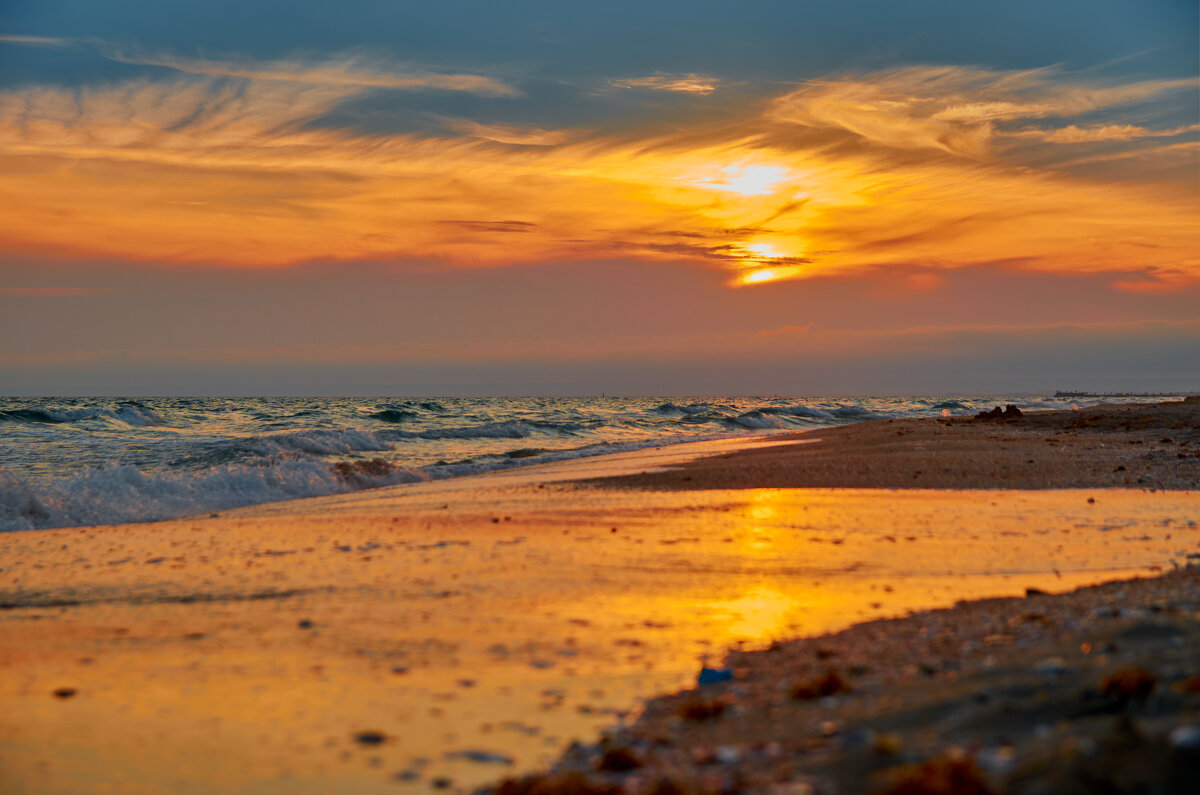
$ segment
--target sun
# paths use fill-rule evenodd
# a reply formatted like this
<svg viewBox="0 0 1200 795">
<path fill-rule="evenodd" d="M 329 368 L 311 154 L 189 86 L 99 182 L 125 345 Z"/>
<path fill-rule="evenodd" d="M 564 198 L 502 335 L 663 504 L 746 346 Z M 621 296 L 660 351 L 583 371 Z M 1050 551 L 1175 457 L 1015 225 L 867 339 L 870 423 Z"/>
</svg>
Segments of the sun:
<svg viewBox="0 0 1200 795">
<path fill-rule="evenodd" d="M 741 285 L 753 285 L 795 277 L 800 274 L 801 268 L 797 266 L 775 266 L 773 267 L 761 268 L 744 272 L 737 277 L 736 284 Z"/>
</svg>

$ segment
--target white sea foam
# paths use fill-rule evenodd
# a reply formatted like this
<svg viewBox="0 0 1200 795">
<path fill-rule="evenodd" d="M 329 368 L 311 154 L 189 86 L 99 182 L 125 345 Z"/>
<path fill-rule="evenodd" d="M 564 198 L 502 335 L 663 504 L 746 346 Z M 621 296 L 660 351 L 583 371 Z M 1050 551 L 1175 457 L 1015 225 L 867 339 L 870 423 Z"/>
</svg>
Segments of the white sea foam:
<svg viewBox="0 0 1200 795">
<path fill-rule="evenodd" d="M 349 480 L 324 463 L 316 460 L 285 460 L 266 465 L 227 465 L 194 472 L 145 473 L 130 465 L 119 465 L 85 470 L 77 475 L 32 484 L 0 469 L 0 531 L 9 531 L 87 525 L 153 521 L 261 503 L 347 492 L 367 487 L 418 481 L 429 477 L 424 473 L 397 468 L 378 476 L 363 475 Z"/>
</svg>

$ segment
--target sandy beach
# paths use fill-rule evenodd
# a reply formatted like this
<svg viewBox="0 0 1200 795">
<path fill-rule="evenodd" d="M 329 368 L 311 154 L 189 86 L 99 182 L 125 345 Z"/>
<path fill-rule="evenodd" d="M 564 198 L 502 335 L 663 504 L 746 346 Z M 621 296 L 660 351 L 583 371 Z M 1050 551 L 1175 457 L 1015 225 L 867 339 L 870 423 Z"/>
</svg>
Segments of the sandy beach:
<svg viewBox="0 0 1200 795">
<path fill-rule="evenodd" d="M 996 421 L 958 419 L 868 423 L 817 433 L 687 445 L 147 524 L 11 533 L 0 537 L 0 760 L 5 793 L 190 792 L 275 793 L 464 791 L 559 764 L 559 772 L 508 785 L 510 791 L 639 791 L 860 791 L 868 773 L 949 753 L 1008 759 L 985 769 L 990 786 L 1008 786 L 1055 715 L 1006 727 L 1007 746 L 938 717 L 975 698 L 974 682 L 1008 670 L 1049 682 L 1040 689 L 1067 702 L 1083 684 L 1135 663 L 1155 668 L 1155 695 L 1121 701 L 1152 739 L 1192 722 L 1196 581 L 1190 571 L 1065 597 L 1038 595 L 1185 568 L 1200 549 L 1200 403 L 1143 408 L 1109 407 Z M 796 700 L 790 693 L 835 667 L 853 692 Z M 701 665 L 731 672 L 728 681 L 639 706 L 651 696 L 694 686 Z M 625 721 L 612 738 L 632 762 L 591 747 L 600 731 Z M 912 613 L 997 596 L 1010 599 L 908 617 Z"/>
<path fill-rule="evenodd" d="M 772 437 L 778 445 L 699 459 L 671 470 L 609 479 L 603 485 L 647 489 L 843 488 L 1026 489 L 1128 488 L 1194 490 L 1200 486 L 1200 398 L 1150 406 L 1106 405 L 1074 411 L 1031 411 L 1018 418 L 987 420 L 964 417 L 888 420 Z"/>
</svg>

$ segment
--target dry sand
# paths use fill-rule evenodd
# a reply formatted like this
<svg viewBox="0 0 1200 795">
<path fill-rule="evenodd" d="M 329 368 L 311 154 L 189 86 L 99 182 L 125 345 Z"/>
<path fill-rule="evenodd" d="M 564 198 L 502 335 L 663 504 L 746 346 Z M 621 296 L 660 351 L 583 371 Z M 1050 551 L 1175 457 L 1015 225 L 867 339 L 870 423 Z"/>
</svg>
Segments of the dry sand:
<svg viewBox="0 0 1200 795">
<path fill-rule="evenodd" d="M 573 738 L 587 740 L 647 697 L 692 683 L 701 661 L 720 666 L 727 647 L 766 648 L 776 639 L 841 631 L 853 624 L 986 596 L 1020 596 L 1028 588 L 1055 591 L 1183 566 L 1200 550 L 1200 492 L 1109 489 L 1027 492 L 785 488 L 673 491 L 596 487 L 598 476 L 667 471 L 692 457 L 742 447 L 798 452 L 830 445 L 783 445 L 771 439 L 705 444 L 251 509 L 164 523 L 5 534 L 0 544 L 0 793 L 346 793 L 458 791 L 549 765 Z M 604 786 L 642 785 L 666 777 L 688 792 L 741 779 L 747 788 L 785 783 L 803 793 L 810 776 L 840 782 L 839 753 L 859 753 L 894 696 L 903 708 L 955 678 L 1035 664 L 1021 643 L 1066 642 L 1069 630 L 1093 631 L 1057 597 L 1037 597 L 1042 618 L 1017 621 L 996 607 L 1002 630 L 971 640 L 988 625 L 977 613 L 860 626 L 832 658 L 856 691 L 832 703 L 773 705 L 783 684 L 804 679 L 805 641 L 731 661 L 741 677 L 710 692 L 730 702 L 715 721 L 679 721 L 670 700 L 654 702 L 624 742 L 640 767 L 626 774 L 596 773 L 590 751 L 581 746 L 566 762 Z M 1120 621 L 1179 624 L 1183 662 L 1163 647 L 1114 640 L 1122 654 L 1149 648 L 1165 694 L 1192 660 L 1193 580 L 1175 575 L 1110 597 L 1121 610 L 1137 604 L 1143 587 L 1154 587 L 1160 613 L 1131 613 Z M 901 747 L 879 764 L 926 757 L 956 738 L 918 740 L 920 709 L 895 724 Z M 1083 679 L 1104 673 L 1091 662 L 1125 663 L 1115 650 L 1082 660 L 1058 653 Z M 1162 428 L 1180 409 L 1168 406 L 1143 433 L 1192 440 L 1196 428 Z M 866 438 L 896 434 L 884 422 L 837 431 Z M 1065 679 L 1044 689 L 1055 697 L 1072 693 Z M 980 424 L 975 434 L 1007 432 L 1008 425 Z M 1013 756 L 1024 760 L 1023 735 L 1013 734 Z M 966 693 L 945 692 L 951 712 Z M 1097 444 L 1082 432 L 1064 444 Z M 850 669 L 865 655 L 872 670 Z"/>
<path fill-rule="evenodd" d="M 602 486 L 653 489 L 833 488 L 1046 489 L 1111 487 L 1197 490 L 1200 486 L 1200 402 L 1200 397 L 1156 405 L 1106 405 L 1075 411 L 1031 411 L 1016 419 L 986 421 L 963 417 L 877 421 L 804 433 L 773 436 L 774 446 L 703 458 L 668 471 L 609 479 Z"/>
</svg>

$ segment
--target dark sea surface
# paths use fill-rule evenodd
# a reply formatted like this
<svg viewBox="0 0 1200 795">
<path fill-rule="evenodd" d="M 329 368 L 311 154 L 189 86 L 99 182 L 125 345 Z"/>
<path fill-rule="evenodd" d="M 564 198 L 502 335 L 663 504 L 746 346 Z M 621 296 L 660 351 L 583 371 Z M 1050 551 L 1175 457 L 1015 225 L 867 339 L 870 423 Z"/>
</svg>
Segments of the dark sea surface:
<svg viewBox="0 0 1200 795">
<path fill-rule="evenodd" d="M 1072 399 L 995 396 L 966 398 L 949 396 L 822 399 L 782 397 L 556 398 L 0 398 L 0 531 L 159 520 L 261 503 L 337 493 L 708 438 L 810 429 L 871 419 L 970 414 L 1000 404 L 1014 403 L 1023 408 L 1069 408 Z M 1148 397 L 1123 402 L 1154 402 Z"/>
</svg>

